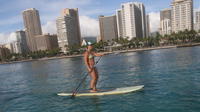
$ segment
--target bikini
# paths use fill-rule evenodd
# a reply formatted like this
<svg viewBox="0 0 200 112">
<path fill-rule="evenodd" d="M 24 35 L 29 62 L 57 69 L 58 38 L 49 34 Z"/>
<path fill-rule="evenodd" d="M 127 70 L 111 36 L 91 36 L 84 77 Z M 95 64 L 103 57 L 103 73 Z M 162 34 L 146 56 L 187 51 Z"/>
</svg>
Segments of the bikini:
<svg viewBox="0 0 200 112">
<path fill-rule="evenodd" d="M 94 59 L 94 55 L 91 53 L 90 52 L 88 58 L 90 59 Z M 94 65 L 94 70 L 96 68 Z"/>
<path fill-rule="evenodd" d="M 89 54 L 88 58 L 91 59 L 95 58 L 94 57 L 94 55 L 90 54 Z"/>
</svg>

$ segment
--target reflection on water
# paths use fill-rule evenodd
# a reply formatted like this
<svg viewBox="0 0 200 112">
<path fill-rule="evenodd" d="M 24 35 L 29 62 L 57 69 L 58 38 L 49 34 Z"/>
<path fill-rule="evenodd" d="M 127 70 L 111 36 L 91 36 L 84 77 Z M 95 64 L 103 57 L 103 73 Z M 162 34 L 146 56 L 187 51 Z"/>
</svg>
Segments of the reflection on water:
<svg viewBox="0 0 200 112">
<path fill-rule="evenodd" d="M 200 61 L 199 57 L 200 53 L 200 47 L 193 47 L 189 48 L 179 48 L 158 50 L 138 52 L 115 54 L 104 56 L 97 65 L 100 77 L 98 85 L 98 88 L 105 89 L 129 86 L 142 84 L 145 85 L 144 90 L 138 92 L 127 94 L 96 97 L 79 97 L 75 99 L 71 99 L 67 97 L 58 97 L 55 93 L 62 92 L 71 92 L 83 78 L 86 72 L 86 68 L 82 57 L 76 58 L 71 58 L 52 60 L 27 62 L 12 64 L 0 65 L 0 112 L 49 112 L 53 111 L 60 112 L 66 111 L 83 112 L 140 112 L 186 112 L 191 111 L 198 112 L 200 109 L 199 105 L 200 103 L 200 70 Z M 81 89 L 89 89 L 89 82 L 90 78 L 88 77 L 86 81 L 82 85 Z"/>
<path fill-rule="evenodd" d="M 90 98 L 92 102 L 92 104 L 96 104 L 94 105 L 95 107 L 94 111 L 97 112 L 101 112 L 100 105 L 99 101 L 100 103 L 100 98 L 98 97 L 94 97 Z"/>
</svg>

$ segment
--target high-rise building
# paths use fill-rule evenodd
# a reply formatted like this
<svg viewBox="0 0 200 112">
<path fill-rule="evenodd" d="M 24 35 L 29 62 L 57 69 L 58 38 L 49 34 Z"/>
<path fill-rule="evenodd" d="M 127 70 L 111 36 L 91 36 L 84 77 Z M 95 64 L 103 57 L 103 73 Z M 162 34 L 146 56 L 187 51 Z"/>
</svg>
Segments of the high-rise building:
<svg viewBox="0 0 200 112">
<path fill-rule="evenodd" d="M 9 49 L 11 53 L 19 53 L 20 54 L 29 52 L 28 51 L 28 49 L 26 39 L 25 31 L 20 30 L 13 33 L 13 38 L 17 39 L 16 40 L 10 43 L 5 44 L 4 47 L 8 48 Z"/>
<path fill-rule="evenodd" d="M 13 49 L 13 53 L 21 54 L 22 53 L 20 43 L 16 41 L 12 42 Z"/>
<path fill-rule="evenodd" d="M 150 26 L 150 22 L 149 15 L 146 15 L 146 37 L 150 37 L 150 31 L 151 33 Z"/>
<path fill-rule="evenodd" d="M 123 31 L 122 27 L 123 29 L 122 22 L 122 10 L 120 9 L 119 8 L 116 12 L 117 23 L 118 37 L 118 38 L 122 38 L 123 36 Z"/>
<path fill-rule="evenodd" d="M 147 37 L 146 31 L 147 29 L 146 25 L 147 27 L 146 23 L 147 19 L 146 21 L 146 14 L 145 7 L 143 3 L 135 2 L 135 4 L 139 10 L 141 15 L 142 29 L 142 37 Z M 136 22 L 137 22 L 137 21 L 136 20 Z"/>
<path fill-rule="evenodd" d="M 28 52 L 28 48 L 26 38 L 27 40 L 26 36 L 25 31 L 20 30 L 15 32 L 16 34 L 16 42 L 19 43 L 19 47 L 20 45 L 19 49 L 19 53 L 27 53 Z"/>
<path fill-rule="evenodd" d="M 27 44 L 29 51 L 34 52 L 32 51 L 37 51 L 36 43 L 35 42 L 35 38 L 33 38 L 37 35 L 42 35 L 42 31 L 41 26 L 39 14 L 38 10 L 34 9 L 36 8 L 32 8 L 30 9 L 24 10 L 22 14 L 23 14 L 24 25 L 26 34 L 26 38 Z"/>
<path fill-rule="evenodd" d="M 198 31 L 200 30 L 200 11 L 196 11 L 198 12 L 195 12 L 195 30 Z"/>
<path fill-rule="evenodd" d="M 99 43 L 101 40 L 101 38 L 99 34 L 97 37 L 97 41 L 95 42 Z"/>
<path fill-rule="evenodd" d="M 78 9 L 76 8 L 74 9 L 63 9 L 61 13 L 61 16 L 57 18 L 56 22 L 57 28 L 58 43 L 60 48 L 61 48 L 62 52 L 67 52 L 66 50 L 66 46 L 72 46 L 76 45 L 80 46 L 81 44 L 81 36 L 80 29 L 79 18 Z"/>
<path fill-rule="evenodd" d="M 9 49 L 10 53 L 14 53 L 13 44 L 12 43 L 9 43 L 5 44 L 1 47 L 4 47 L 8 49 Z"/>
<path fill-rule="evenodd" d="M 117 29 L 117 24 L 116 15 L 112 15 L 114 16 L 99 16 L 99 20 L 100 32 L 100 37 L 102 41 L 113 41 L 113 39 L 117 39 L 118 38 L 117 34 L 118 36 Z"/>
<path fill-rule="evenodd" d="M 4 61 L 5 60 L 10 56 L 10 52 L 9 49 L 2 46 L 0 46 L 0 61 Z"/>
<path fill-rule="evenodd" d="M 58 48 L 58 44 L 57 35 L 52 35 L 47 34 L 43 35 L 39 35 L 35 36 L 37 48 L 39 50 L 43 50 L 41 51 L 46 50 L 51 50 L 57 48 Z"/>
<path fill-rule="evenodd" d="M 171 2 L 172 17 L 171 15 L 172 19 L 172 32 L 176 32 L 183 31 L 187 29 L 188 30 L 192 30 L 193 28 L 193 0 L 173 0 L 172 4 Z"/>
<path fill-rule="evenodd" d="M 124 38 L 129 37 L 129 39 L 135 38 L 136 37 L 140 38 L 145 37 L 147 37 L 146 32 L 146 19 L 145 8 L 143 4 L 138 2 L 127 2 L 129 3 L 125 3 L 121 5 L 122 24 L 123 36 Z"/>
<path fill-rule="evenodd" d="M 164 36 L 164 35 L 168 34 L 167 35 L 171 34 L 172 30 L 171 32 L 171 9 L 167 8 L 169 9 L 164 9 L 160 11 L 160 34 Z"/>
</svg>

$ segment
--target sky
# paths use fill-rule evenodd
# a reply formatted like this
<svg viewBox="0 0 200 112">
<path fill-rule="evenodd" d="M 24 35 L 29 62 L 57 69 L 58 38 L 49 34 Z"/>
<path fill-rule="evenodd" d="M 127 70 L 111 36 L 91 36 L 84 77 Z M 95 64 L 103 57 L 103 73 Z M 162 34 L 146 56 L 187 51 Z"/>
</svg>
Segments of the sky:
<svg viewBox="0 0 200 112">
<path fill-rule="evenodd" d="M 172 0 L 0 0 L 0 44 L 8 43 L 15 40 L 13 31 L 14 32 L 17 30 L 21 30 L 24 28 L 23 23 L 22 15 L 22 11 L 29 8 L 35 8 L 39 10 L 43 33 L 57 34 L 56 33 L 56 26 L 55 21 L 58 16 L 60 16 L 60 13 L 63 8 L 79 8 L 79 11 L 81 31 L 82 36 L 95 36 L 99 35 L 99 30 L 98 17 L 99 15 L 103 15 L 107 16 L 115 14 L 116 9 L 120 9 L 120 5 L 123 3 L 130 2 L 142 2 L 145 6 L 146 10 L 146 14 L 150 14 L 150 27 L 152 32 L 158 30 L 160 17 L 159 11 L 165 8 L 170 8 L 170 5 Z M 200 0 L 193 0 L 194 10 L 200 10 Z"/>
</svg>

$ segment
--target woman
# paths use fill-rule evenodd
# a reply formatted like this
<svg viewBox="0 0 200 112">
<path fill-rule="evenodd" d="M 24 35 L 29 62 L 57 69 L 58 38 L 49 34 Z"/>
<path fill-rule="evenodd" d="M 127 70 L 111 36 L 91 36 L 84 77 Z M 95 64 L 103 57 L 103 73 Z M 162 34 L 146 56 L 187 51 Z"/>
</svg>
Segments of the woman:
<svg viewBox="0 0 200 112">
<path fill-rule="evenodd" d="M 86 52 L 84 53 L 84 57 L 85 63 L 89 72 L 91 78 L 90 83 L 90 90 L 91 88 L 90 92 L 97 92 L 97 88 L 96 87 L 98 79 L 98 72 L 96 67 L 94 66 L 95 64 L 94 56 L 102 56 L 105 54 L 97 53 L 96 53 L 92 51 L 93 47 L 89 41 L 88 44 Z"/>
</svg>

